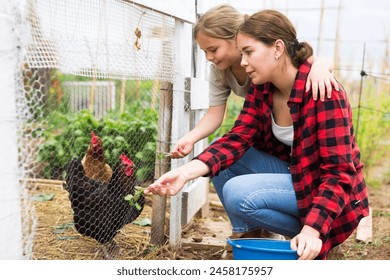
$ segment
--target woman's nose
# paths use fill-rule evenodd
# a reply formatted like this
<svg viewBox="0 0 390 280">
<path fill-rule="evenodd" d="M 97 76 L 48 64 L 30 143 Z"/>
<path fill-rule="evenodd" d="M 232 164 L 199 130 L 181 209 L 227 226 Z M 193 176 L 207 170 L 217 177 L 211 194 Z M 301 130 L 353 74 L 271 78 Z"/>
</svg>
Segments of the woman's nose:
<svg viewBox="0 0 390 280">
<path fill-rule="evenodd" d="M 241 67 L 247 66 L 247 62 L 245 58 L 243 57 L 245 56 L 242 56 L 240 65 L 243 66 Z"/>
<path fill-rule="evenodd" d="M 212 62 L 213 58 L 214 60 L 214 55 L 211 53 L 206 53 L 206 58 L 207 60 Z"/>
</svg>

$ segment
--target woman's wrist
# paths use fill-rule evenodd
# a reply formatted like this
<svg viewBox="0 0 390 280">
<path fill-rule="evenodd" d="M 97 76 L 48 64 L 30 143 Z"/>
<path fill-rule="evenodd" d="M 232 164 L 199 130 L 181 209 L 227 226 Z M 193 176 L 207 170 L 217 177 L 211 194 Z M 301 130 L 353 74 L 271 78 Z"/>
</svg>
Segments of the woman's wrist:
<svg viewBox="0 0 390 280">
<path fill-rule="evenodd" d="M 176 169 L 185 180 L 187 183 L 188 179 L 188 175 L 187 177 L 184 172 L 180 169 L 180 167 Z"/>
<path fill-rule="evenodd" d="M 309 235 L 315 237 L 319 238 L 320 236 L 320 232 L 314 228 L 310 226 L 306 225 L 304 225 L 301 231 L 301 233 L 304 233 Z"/>
</svg>

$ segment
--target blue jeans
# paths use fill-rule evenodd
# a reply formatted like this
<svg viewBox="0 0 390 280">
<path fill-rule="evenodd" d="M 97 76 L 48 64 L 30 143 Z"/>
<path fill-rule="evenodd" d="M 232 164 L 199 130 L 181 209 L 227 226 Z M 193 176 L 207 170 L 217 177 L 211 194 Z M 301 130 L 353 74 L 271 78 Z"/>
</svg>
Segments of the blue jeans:
<svg viewBox="0 0 390 280">
<path fill-rule="evenodd" d="M 302 227 L 300 222 L 296 199 L 288 163 L 266 153 L 251 148 L 245 153 L 243 157 L 229 168 L 220 172 L 217 176 L 213 176 L 212 181 L 215 189 L 232 224 L 233 232 L 247 232 L 257 228 L 261 228 L 287 236 L 292 237 L 299 233 Z"/>
</svg>

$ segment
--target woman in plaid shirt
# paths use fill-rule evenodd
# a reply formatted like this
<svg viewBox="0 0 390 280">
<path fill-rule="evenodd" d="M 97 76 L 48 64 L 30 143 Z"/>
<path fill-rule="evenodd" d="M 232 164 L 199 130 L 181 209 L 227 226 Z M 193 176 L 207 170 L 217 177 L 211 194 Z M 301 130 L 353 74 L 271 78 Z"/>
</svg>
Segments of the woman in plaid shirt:
<svg viewBox="0 0 390 280">
<path fill-rule="evenodd" d="M 311 65 L 305 60 L 312 55 L 312 48 L 305 42 L 298 43 L 295 29 L 287 17 L 277 11 L 267 10 L 257 13 L 246 19 L 240 28 L 237 37 L 237 44 L 242 54 L 241 64 L 251 78 L 253 83 L 248 93 L 242 110 L 231 131 L 208 147 L 192 161 L 163 175 L 144 192 L 162 195 L 175 195 L 188 180 L 201 176 L 216 176 L 222 170 L 229 177 L 222 190 L 221 200 L 233 226 L 233 232 L 249 232 L 257 228 L 261 228 L 291 237 L 291 248 L 296 249 L 300 259 L 325 259 L 330 249 L 345 241 L 356 228 L 361 218 L 368 215 L 368 203 L 366 187 L 363 177 L 359 151 L 353 131 L 351 108 L 344 90 L 333 91 L 331 99 L 320 102 L 313 100 L 311 91 L 305 92 L 305 84 Z M 253 158 L 253 169 L 234 173 L 234 163 L 238 161 L 251 146 L 259 151 L 258 156 Z M 278 173 L 261 173 L 262 166 L 271 165 Z"/>
</svg>

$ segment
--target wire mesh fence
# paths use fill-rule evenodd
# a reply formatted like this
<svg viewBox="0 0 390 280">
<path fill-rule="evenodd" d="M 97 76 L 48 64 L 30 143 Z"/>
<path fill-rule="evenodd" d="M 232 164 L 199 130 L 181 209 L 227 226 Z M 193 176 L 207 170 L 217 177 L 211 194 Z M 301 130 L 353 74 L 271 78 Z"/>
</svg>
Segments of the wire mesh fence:
<svg viewBox="0 0 390 280">
<path fill-rule="evenodd" d="M 148 258 L 154 244 L 163 245 L 167 239 L 167 226 L 165 222 L 171 209 L 167 205 L 171 202 L 163 200 L 162 208 L 154 208 L 152 199 L 143 196 L 143 188 L 164 172 L 170 169 L 172 163 L 166 155 L 173 141 L 172 129 L 179 127 L 178 120 L 185 122 L 185 118 L 172 118 L 173 107 L 185 107 L 183 100 L 184 90 L 173 90 L 175 82 L 184 83 L 184 77 L 177 78 L 174 68 L 174 53 L 175 19 L 127 1 L 109 0 L 101 1 L 89 0 L 85 1 L 27 0 L 25 14 L 22 21 L 30 38 L 28 45 L 24 46 L 22 59 L 16 80 L 17 88 L 16 92 L 20 190 L 22 195 L 23 251 L 25 259 L 53 259 Z M 154 236 L 151 227 L 153 211 L 162 216 L 162 225 L 155 225 Z"/>
<path fill-rule="evenodd" d="M 84 109 L 88 110 L 93 111 L 96 118 L 101 118 L 105 115 L 111 110 L 115 110 L 116 86 L 114 82 L 108 82 L 102 81 L 90 82 L 64 82 L 62 86 L 66 95 L 66 98 L 68 98 L 71 112 L 78 112 Z M 94 107 L 90 109 L 90 105 L 94 105 Z M 91 99 L 92 96 L 93 102 Z"/>
</svg>

